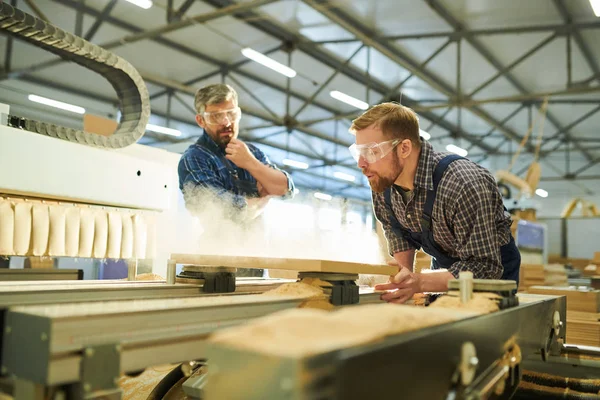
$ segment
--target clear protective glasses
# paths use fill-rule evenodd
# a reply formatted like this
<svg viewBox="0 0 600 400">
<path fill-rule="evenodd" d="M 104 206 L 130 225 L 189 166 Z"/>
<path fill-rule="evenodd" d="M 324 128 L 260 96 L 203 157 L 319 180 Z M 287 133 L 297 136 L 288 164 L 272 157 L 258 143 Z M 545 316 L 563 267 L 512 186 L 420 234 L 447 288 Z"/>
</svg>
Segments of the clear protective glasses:
<svg viewBox="0 0 600 400">
<path fill-rule="evenodd" d="M 361 157 L 368 163 L 371 164 L 376 162 L 388 155 L 395 147 L 398 144 L 402 141 L 400 138 L 377 143 L 374 142 L 360 145 L 354 144 L 349 147 L 350 153 L 357 163 Z"/>
<path fill-rule="evenodd" d="M 241 117 L 241 111 L 240 107 L 235 107 L 235 108 L 222 111 L 214 112 L 204 112 L 202 115 L 205 122 L 212 125 L 224 125 L 228 123 L 238 122 Z"/>
</svg>

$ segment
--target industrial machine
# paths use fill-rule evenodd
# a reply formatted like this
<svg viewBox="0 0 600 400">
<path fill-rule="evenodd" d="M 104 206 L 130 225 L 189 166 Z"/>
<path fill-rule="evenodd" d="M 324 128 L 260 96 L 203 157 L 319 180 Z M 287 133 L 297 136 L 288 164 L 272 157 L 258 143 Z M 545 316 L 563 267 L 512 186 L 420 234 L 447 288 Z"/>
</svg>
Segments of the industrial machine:
<svg viewBox="0 0 600 400">
<path fill-rule="evenodd" d="M 244 257 L 228 259 L 173 253 L 163 246 L 161 217 L 176 204 L 175 164 L 179 156 L 134 144 L 144 133 L 150 112 L 147 88 L 135 69 L 120 57 L 0 1 L 0 30 L 94 71 L 111 82 L 120 99 L 121 120 L 114 134 L 107 136 L 14 116 L 7 105 L 0 108 L 0 159 L 14 169 L 0 168 L 0 256 L 91 258 L 128 260 L 129 280 L 88 281 L 76 280 L 42 280 L 38 270 L 33 281 L 0 283 L 0 391 L 17 399 L 121 399 L 118 379 L 124 374 L 135 375 L 154 365 L 177 362 L 184 377 L 181 389 L 191 397 L 212 399 L 379 398 L 390 393 L 390 385 L 413 398 L 481 398 L 493 393 L 508 398 L 520 381 L 522 365 L 530 359 L 544 363 L 573 351 L 565 347 L 565 297 L 521 295 L 515 298 L 510 289 L 464 279 L 456 283 L 461 300 L 455 319 L 440 318 L 436 324 L 412 330 L 405 309 L 410 308 L 413 322 L 432 313 L 426 308 L 403 306 L 392 330 L 384 332 L 381 340 L 359 342 L 326 351 L 311 351 L 301 357 L 276 356 L 233 348 L 212 339 L 214 334 L 295 309 L 301 313 L 310 313 L 306 296 L 268 293 L 291 280 L 234 277 L 235 267 L 266 268 L 265 262 Z M 315 260 L 287 260 L 304 280 L 316 280 L 326 307 L 363 316 L 365 307 L 389 308 L 371 288 L 358 288 L 354 282 L 359 272 L 390 275 L 395 269 Z M 485 315 L 460 311 L 479 290 L 495 292 L 503 309 Z M 151 262 L 153 272 L 166 274 L 166 279 L 152 282 L 136 282 L 138 262 Z M 322 341 L 336 341 L 334 337 L 324 335 L 308 344 L 320 348 Z M 192 266 L 177 278 L 175 273 L 176 263 Z M 383 321 L 369 320 L 371 324 L 353 324 L 356 332 Z M 423 371 L 422 380 L 411 371 Z M 591 360 L 585 367 L 596 367 Z"/>
</svg>

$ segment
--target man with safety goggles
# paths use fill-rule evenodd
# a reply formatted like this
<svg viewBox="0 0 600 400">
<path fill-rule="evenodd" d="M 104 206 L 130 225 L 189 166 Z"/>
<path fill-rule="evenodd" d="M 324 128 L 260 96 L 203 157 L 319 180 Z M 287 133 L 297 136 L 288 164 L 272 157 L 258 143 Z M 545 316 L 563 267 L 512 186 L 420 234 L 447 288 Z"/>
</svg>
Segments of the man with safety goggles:
<svg viewBox="0 0 600 400">
<path fill-rule="evenodd" d="M 381 299 L 395 303 L 404 303 L 416 293 L 447 292 L 449 280 L 457 278 L 460 271 L 471 271 L 475 279 L 501 279 L 518 281 L 521 258 L 510 231 L 511 217 L 505 208 L 495 180 L 489 171 L 464 157 L 435 151 L 429 142 L 420 137 L 418 118 L 413 110 L 395 103 L 383 103 L 373 107 L 354 120 L 350 130 L 356 137 L 356 143 L 349 149 L 371 186 L 374 212 L 384 231 L 390 253 L 400 270 L 387 284 L 376 285 L 375 289 L 388 291 Z M 415 252 L 419 249 L 432 256 L 431 273 L 413 273 Z"/>
<path fill-rule="evenodd" d="M 198 90 L 195 97 L 196 121 L 204 130 L 199 139 L 184 152 L 178 165 L 179 182 L 187 207 L 191 209 L 202 210 L 203 204 L 198 204 L 200 189 L 210 189 L 211 193 L 231 204 L 238 210 L 243 211 L 246 219 L 253 219 L 260 214 L 271 197 L 289 198 L 293 196 L 294 186 L 292 179 L 286 172 L 278 169 L 258 147 L 238 139 L 241 110 L 238 104 L 238 94 L 229 84 L 213 84 Z"/>
</svg>

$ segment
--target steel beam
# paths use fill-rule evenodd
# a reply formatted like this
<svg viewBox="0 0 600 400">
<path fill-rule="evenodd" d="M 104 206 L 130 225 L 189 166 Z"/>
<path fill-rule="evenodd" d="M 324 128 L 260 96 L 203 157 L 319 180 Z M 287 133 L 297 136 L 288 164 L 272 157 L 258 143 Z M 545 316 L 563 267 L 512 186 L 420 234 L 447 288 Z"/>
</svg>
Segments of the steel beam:
<svg viewBox="0 0 600 400">
<path fill-rule="evenodd" d="M 83 13 L 79 9 L 76 13 L 76 18 L 75 23 L 74 34 L 79 37 L 83 36 L 82 35 L 83 23 L 84 16 Z M 80 0 L 81 3 L 84 4 L 86 0 Z M 30 0 L 28 1 L 32 1 L 34 0 Z"/>
<path fill-rule="evenodd" d="M 341 72 L 351 79 L 364 85 L 370 84 L 373 90 L 381 94 L 386 93 L 389 89 L 385 84 L 372 78 L 368 81 L 363 71 L 351 66 L 343 67 L 341 61 L 331 54 L 304 40 L 299 36 L 286 30 L 286 29 L 277 24 L 270 22 L 268 18 L 260 14 L 253 12 L 244 12 L 236 16 L 250 25 L 286 43 L 294 43 L 297 50 L 302 51 L 316 60 L 331 68 L 336 69 L 340 68 Z M 204 2 L 213 6 L 221 8 L 236 3 L 232 0 L 204 0 Z M 439 125 L 449 131 L 457 131 L 457 126 L 447 121 L 441 121 Z M 417 102 L 404 95 L 403 103 L 410 107 L 415 107 Z M 425 118 L 432 120 L 436 117 L 436 114 L 425 111 L 420 114 Z M 483 144 L 485 150 L 491 150 L 491 147 Z"/>
<path fill-rule="evenodd" d="M 542 141 L 542 146 L 548 142 L 556 139 L 567 130 L 570 130 L 582 122 L 583 122 L 596 114 L 600 111 L 600 106 L 596 107 L 578 118 L 562 129 L 560 129 L 552 135 L 550 137 L 546 138 Z M 551 152 L 554 150 L 550 150 L 546 152 Z"/>
<path fill-rule="evenodd" d="M 176 21 L 181 19 L 189 9 L 194 4 L 195 0 L 185 0 L 185 2 L 175 11 L 172 19 Z"/>
<path fill-rule="evenodd" d="M 600 180 L 600 175 L 579 176 L 567 175 L 566 176 L 554 177 L 542 177 L 541 176 L 540 181 L 566 181 L 579 180 L 577 181 L 584 180 Z"/>
<path fill-rule="evenodd" d="M 95 20 L 93 25 L 89 28 L 84 37 L 86 41 L 91 41 L 99 29 L 106 18 L 110 14 L 117 3 L 117 0 L 110 0 L 102 10 L 99 16 Z"/>
<path fill-rule="evenodd" d="M 176 31 L 190 26 L 194 24 L 201 24 L 233 13 L 240 12 L 276 1 L 278 0 L 254 0 L 240 4 L 234 4 L 228 7 L 202 14 L 182 20 L 173 22 L 150 30 L 143 30 L 126 22 L 118 23 L 116 18 L 111 18 L 107 15 L 104 15 L 104 20 L 116 25 L 134 32 L 126 36 L 100 45 L 100 47 L 109 50 L 126 44 L 130 44 L 142 40 L 149 40 L 158 38 L 162 35 Z M 29 73 L 66 62 L 62 59 L 59 59 L 34 65 L 11 73 L 4 78 L 18 78 L 19 74 Z M 102 13 L 75 0 L 54 0 L 57 2 L 75 9 L 80 12 L 100 17 Z M 219 64 L 217 60 L 209 60 L 214 63 Z M 165 40 L 161 38 L 158 42 L 163 41 L 163 45 Z"/>
<path fill-rule="evenodd" d="M 473 90 L 467 97 L 471 98 L 495 81 L 499 78 L 505 75 L 534 54 L 539 50 L 556 39 L 559 36 L 556 32 L 543 40 L 510 64 L 499 70 L 496 74 Z"/>
<path fill-rule="evenodd" d="M 49 23 L 51 23 L 51 22 L 47 17 L 41 10 L 37 5 L 34 0 L 25 0 L 26 3 L 33 12 L 35 14 L 41 19 Z"/>
<path fill-rule="evenodd" d="M 449 84 L 443 81 L 429 71 L 420 68 L 419 63 L 390 44 L 372 39 L 377 36 L 375 32 L 365 26 L 361 22 L 323 0 L 304 0 L 305 3 L 313 7 L 331 20 L 361 39 L 363 41 L 377 50 L 424 81 L 434 89 L 449 97 L 456 98 L 457 93 Z M 497 126 L 499 130 L 515 141 L 520 141 L 522 138 L 515 132 L 511 129 L 500 125 L 491 115 L 482 109 L 475 107 L 471 107 L 472 112 L 490 125 Z M 479 147 L 484 146 L 487 151 L 491 151 L 491 147 L 481 143 Z M 458 132 L 458 126 L 453 129 L 447 129 L 451 132 Z"/>
<path fill-rule="evenodd" d="M 581 52 L 589 66 L 592 71 L 598 80 L 600 80 L 600 69 L 595 57 L 591 51 L 590 47 L 588 46 L 580 32 L 578 28 L 572 28 L 572 35 L 581 51 Z M 567 7 L 565 3 L 561 0 L 554 0 L 554 4 L 556 8 L 561 15 L 566 25 L 570 26 L 573 22 L 572 16 Z"/>
<path fill-rule="evenodd" d="M 340 69 L 338 68 L 322 83 L 321 83 L 319 87 L 304 103 L 296 112 L 291 118 L 296 119 L 301 112 L 310 104 L 315 100 L 315 99 L 330 82 L 340 73 Z M 343 67 L 347 66 L 350 62 L 365 46 L 364 44 L 358 47 L 346 60 L 342 65 Z"/>
<path fill-rule="evenodd" d="M 589 22 L 573 22 L 567 25 L 563 24 L 551 24 L 531 26 L 532 25 L 502 28 L 477 29 L 460 31 L 461 32 L 451 31 L 445 31 L 413 34 L 391 35 L 386 35 L 375 37 L 379 40 L 397 41 L 404 40 L 413 40 L 437 38 L 451 38 L 455 40 L 459 39 L 467 35 L 472 36 L 499 35 L 504 34 L 519 34 L 526 33 L 549 32 L 565 33 L 567 30 L 580 29 L 596 29 L 600 28 L 600 21 L 593 21 Z M 312 42 L 318 44 L 350 43 L 360 41 L 356 38 L 350 38 L 348 39 L 335 39 Z"/>
<path fill-rule="evenodd" d="M 454 18 L 440 2 L 435 0 L 425 0 L 430 7 L 451 26 L 457 31 L 465 30 L 463 24 Z M 488 49 L 472 36 L 466 35 L 464 38 L 470 43 L 472 47 L 476 49 L 479 53 L 499 71 L 503 70 L 504 67 L 500 61 L 496 59 Z M 529 94 L 529 92 L 513 75 L 508 72 L 503 75 L 511 83 L 523 94 Z M 573 139 L 569 132 L 565 132 L 565 137 L 569 138 L 581 153 L 589 160 L 593 158 L 591 154 L 588 152 Z M 548 111 L 546 114 L 546 118 L 558 128 L 563 129 L 562 124 Z"/>
</svg>

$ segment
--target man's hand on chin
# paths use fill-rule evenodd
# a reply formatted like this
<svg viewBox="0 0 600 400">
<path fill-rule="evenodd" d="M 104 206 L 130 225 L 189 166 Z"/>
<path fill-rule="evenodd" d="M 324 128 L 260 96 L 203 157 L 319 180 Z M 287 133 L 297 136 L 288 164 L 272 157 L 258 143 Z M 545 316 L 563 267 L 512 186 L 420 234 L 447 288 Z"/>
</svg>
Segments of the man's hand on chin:
<svg viewBox="0 0 600 400">
<path fill-rule="evenodd" d="M 421 287 L 421 278 L 420 274 L 411 272 L 406 268 L 401 268 L 399 272 L 395 276 L 391 278 L 389 283 L 376 285 L 374 290 L 384 290 L 389 292 L 382 295 L 381 299 L 390 303 L 402 304 L 411 299 L 415 293 L 419 293 L 422 292 Z"/>
<path fill-rule="evenodd" d="M 244 169 L 248 170 L 257 160 L 253 154 L 250 151 L 248 147 L 245 143 L 238 139 L 232 138 L 225 149 L 226 155 L 225 157 L 231 161 L 237 166 Z"/>
</svg>

